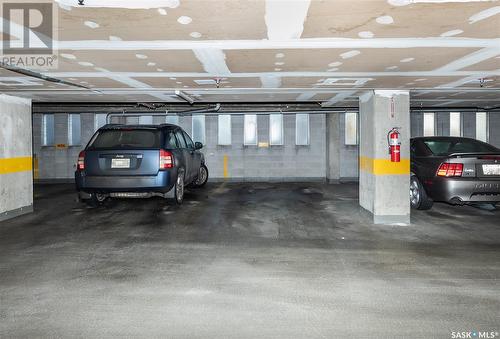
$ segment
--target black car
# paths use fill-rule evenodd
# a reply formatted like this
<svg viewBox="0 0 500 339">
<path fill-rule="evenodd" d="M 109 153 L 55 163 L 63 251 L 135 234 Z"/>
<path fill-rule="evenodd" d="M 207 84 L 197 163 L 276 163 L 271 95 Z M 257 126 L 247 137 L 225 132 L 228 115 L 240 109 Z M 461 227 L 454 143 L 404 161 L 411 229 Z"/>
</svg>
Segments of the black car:
<svg viewBox="0 0 500 339">
<path fill-rule="evenodd" d="M 459 137 L 419 137 L 411 140 L 411 170 L 410 199 L 412 208 L 419 209 L 430 209 L 435 201 L 445 202 L 457 205 L 479 203 L 486 203 L 497 204 L 500 200 L 500 150 L 489 144 L 474 139 Z"/>
<path fill-rule="evenodd" d="M 166 198 L 173 198 L 178 204 L 182 203 L 184 195 L 184 187 L 188 185 L 199 187 L 204 186 L 208 179 L 208 171 L 203 154 L 199 150 L 204 146 L 199 142 L 194 143 L 187 133 L 178 126 L 169 124 L 155 125 L 128 125 L 108 124 L 98 130 L 91 139 L 85 149 L 79 155 L 75 175 L 76 185 L 80 198 L 92 205 L 102 203 L 107 197 L 130 198 L 145 198 L 153 196 L 160 196 Z"/>
</svg>

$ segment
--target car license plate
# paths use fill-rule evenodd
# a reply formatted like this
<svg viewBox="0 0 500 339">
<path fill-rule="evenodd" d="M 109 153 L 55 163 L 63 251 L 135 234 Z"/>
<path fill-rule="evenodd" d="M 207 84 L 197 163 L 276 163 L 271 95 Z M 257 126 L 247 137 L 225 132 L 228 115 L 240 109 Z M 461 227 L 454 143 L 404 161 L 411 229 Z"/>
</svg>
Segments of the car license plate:
<svg viewBox="0 0 500 339">
<path fill-rule="evenodd" d="M 500 165 L 494 164 L 484 164 L 486 165 L 482 165 L 483 170 L 483 174 L 486 175 L 496 176 L 500 176 Z"/>
<path fill-rule="evenodd" d="M 111 166 L 111 168 L 130 168 L 130 159 L 128 158 L 115 158 L 117 159 L 112 159 Z"/>
</svg>

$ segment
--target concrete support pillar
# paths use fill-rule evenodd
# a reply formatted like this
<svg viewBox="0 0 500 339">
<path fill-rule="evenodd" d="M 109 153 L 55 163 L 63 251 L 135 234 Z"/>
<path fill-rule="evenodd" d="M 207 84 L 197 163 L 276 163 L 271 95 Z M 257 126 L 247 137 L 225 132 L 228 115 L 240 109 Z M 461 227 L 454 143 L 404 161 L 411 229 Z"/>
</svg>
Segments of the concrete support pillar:
<svg viewBox="0 0 500 339">
<path fill-rule="evenodd" d="M 410 166 L 410 156 L 409 152 L 410 130 L 409 91 L 383 90 L 375 90 L 367 93 L 360 97 L 360 173 L 359 196 L 360 205 L 373 214 L 374 224 L 409 224 L 410 218 L 409 186 Z M 401 163 L 391 162 L 388 150 L 387 134 L 394 127 L 400 127 L 401 155 Z"/>
<path fill-rule="evenodd" d="M 326 133 L 327 157 L 327 168 L 326 166 L 327 174 L 326 172 L 327 181 L 331 183 L 338 183 L 340 180 L 340 168 L 341 164 L 340 157 L 340 113 L 332 113 L 326 115 L 326 123 L 327 129 Z"/>
<path fill-rule="evenodd" d="M 33 187 L 32 164 L 32 129 L 31 100 L 0 94 L 0 221 L 33 211 Z"/>
</svg>

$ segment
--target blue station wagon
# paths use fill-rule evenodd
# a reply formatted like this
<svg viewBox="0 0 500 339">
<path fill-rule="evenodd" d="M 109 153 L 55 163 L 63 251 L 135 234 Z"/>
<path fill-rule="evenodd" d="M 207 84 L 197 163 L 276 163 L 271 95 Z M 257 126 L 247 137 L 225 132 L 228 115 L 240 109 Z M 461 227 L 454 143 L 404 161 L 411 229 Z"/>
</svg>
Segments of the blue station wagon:
<svg viewBox="0 0 500 339">
<path fill-rule="evenodd" d="M 199 142 L 194 143 L 188 134 L 178 126 L 169 124 L 155 125 L 128 125 L 108 124 L 99 129 L 93 136 L 84 150 L 79 154 L 75 176 L 76 185 L 80 199 L 94 206 L 102 203 L 106 198 L 145 198 L 156 196 L 173 199 L 180 205 L 183 200 L 185 186 L 201 187 L 208 181 L 208 169 L 203 155 L 199 150 L 204 146 Z"/>
</svg>

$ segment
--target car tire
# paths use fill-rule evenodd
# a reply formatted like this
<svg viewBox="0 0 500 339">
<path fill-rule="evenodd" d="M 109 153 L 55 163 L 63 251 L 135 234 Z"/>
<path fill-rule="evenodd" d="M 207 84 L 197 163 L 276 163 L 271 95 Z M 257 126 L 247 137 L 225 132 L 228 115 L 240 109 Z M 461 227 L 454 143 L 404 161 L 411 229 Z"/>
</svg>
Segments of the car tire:
<svg viewBox="0 0 500 339">
<path fill-rule="evenodd" d="M 209 173 L 208 168 L 205 166 L 207 165 L 202 164 L 200 167 L 198 175 L 196 179 L 192 184 L 191 186 L 195 188 L 199 188 L 204 186 L 207 182 L 208 181 Z"/>
<path fill-rule="evenodd" d="M 423 210 L 427 210 L 433 207 L 433 200 L 429 198 L 424 188 L 416 176 L 412 175 L 410 179 L 410 204 L 412 209 Z"/>
<path fill-rule="evenodd" d="M 90 195 L 90 199 L 85 200 L 86 204 L 91 207 L 97 207 L 103 204 L 107 198 L 107 196 L 103 194 L 99 193 L 91 193 Z"/>
<path fill-rule="evenodd" d="M 184 195 L 184 191 L 185 187 L 184 186 L 184 172 L 179 172 L 174 187 L 174 200 L 176 204 L 181 205 L 183 202 Z"/>
</svg>

